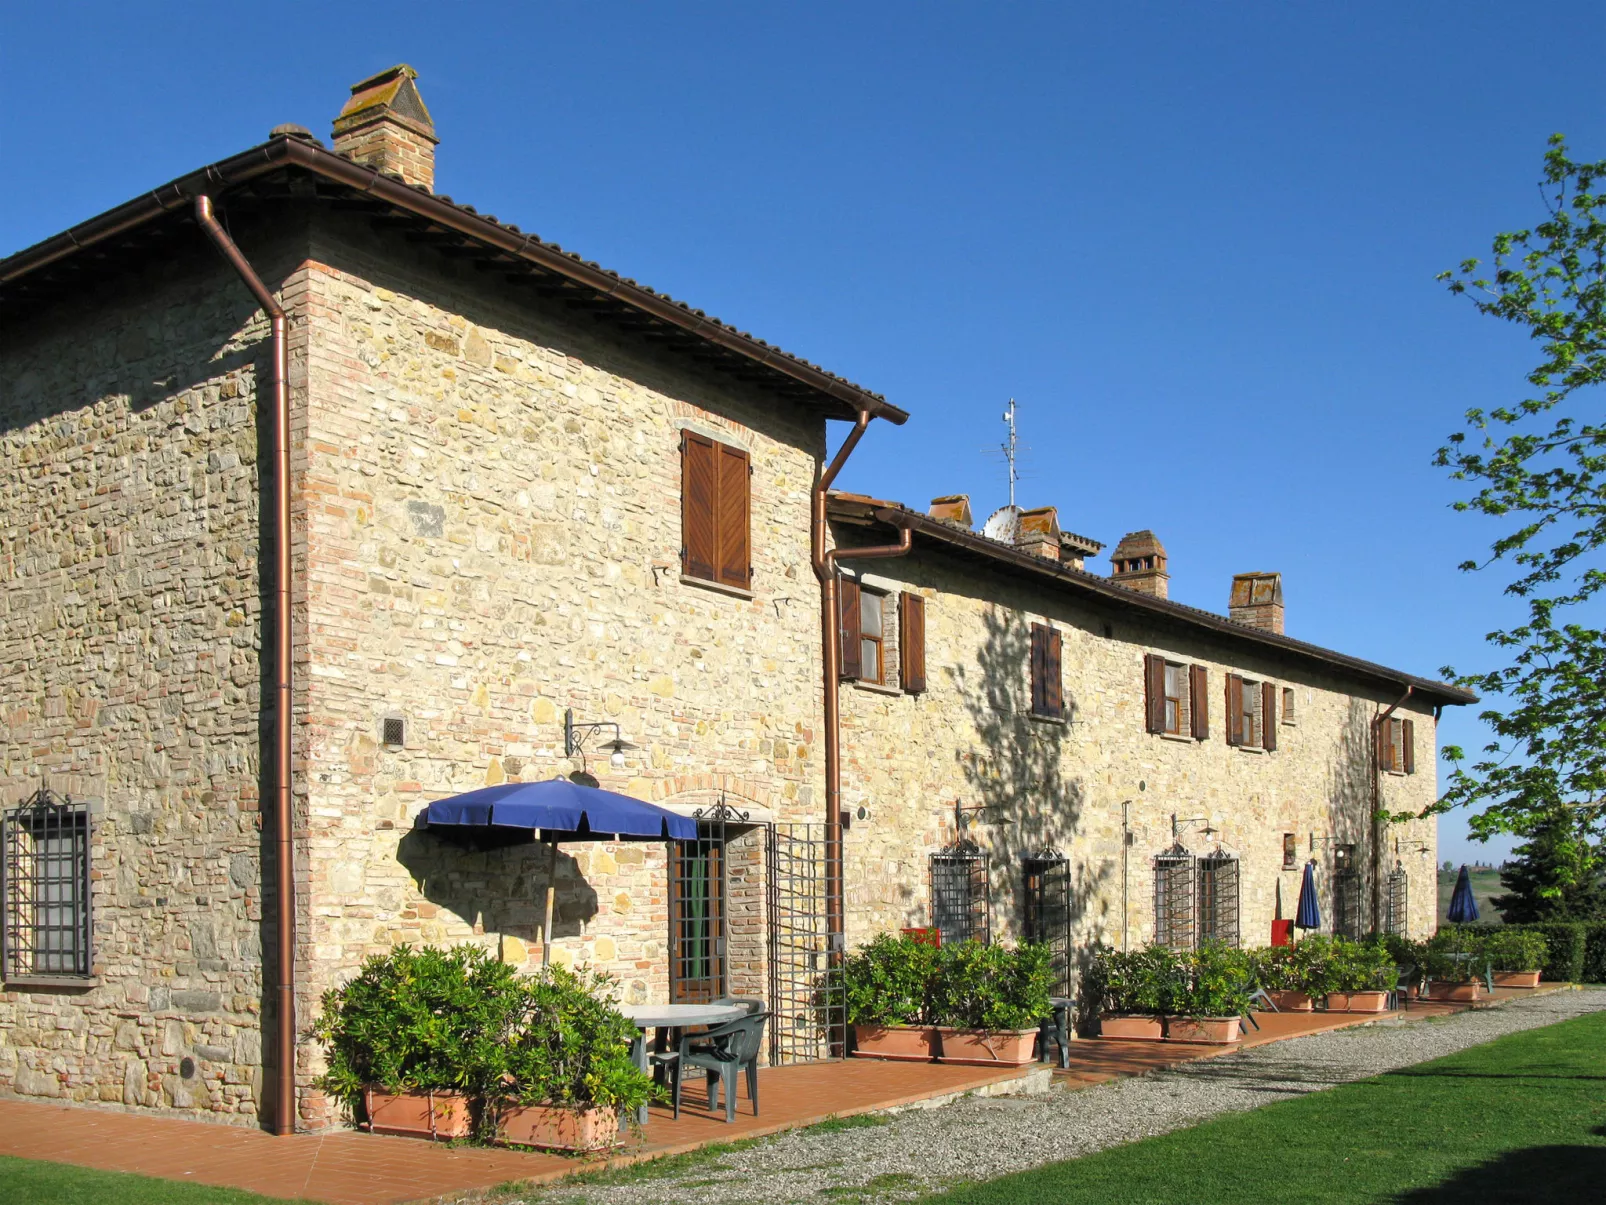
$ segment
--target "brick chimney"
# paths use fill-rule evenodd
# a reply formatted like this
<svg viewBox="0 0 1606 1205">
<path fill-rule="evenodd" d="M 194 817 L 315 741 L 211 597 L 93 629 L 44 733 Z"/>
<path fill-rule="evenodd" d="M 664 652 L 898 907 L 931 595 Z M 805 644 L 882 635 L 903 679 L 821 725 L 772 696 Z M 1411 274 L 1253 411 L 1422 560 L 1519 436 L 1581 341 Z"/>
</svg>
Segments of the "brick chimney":
<svg viewBox="0 0 1606 1205">
<path fill-rule="evenodd" d="M 940 497 L 932 499 L 928 513 L 929 517 L 967 531 L 972 529 L 972 516 L 969 496 L 960 494 Z"/>
<path fill-rule="evenodd" d="M 1275 572 L 1255 572 L 1235 575 L 1232 582 L 1229 604 L 1229 619 L 1247 626 L 1278 634 L 1284 634 L 1284 605 L 1280 574 Z"/>
<path fill-rule="evenodd" d="M 1168 597 L 1167 555 L 1163 546 L 1150 529 L 1124 535 L 1111 555 L 1112 570 L 1110 580 L 1127 588 L 1163 599 Z"/>
<path fill-rule="evenodd" d="M 333 125 L 333 149 L 338 153 L 378 170 L 399 175 L 406 183 L 433 191 L 435 147 L 439 141 L 431 118 L 416 88 L 417 72 L 403 63 L 353 85 L 351 95 Z"/>
<path fill-rule="evenodd" d="M 1015 542 L 1017 548 L 1043 558 L 1058 561 L 1061 555 L 1060 530 L 1057 521 L 1057 512 L 1055 507 L 1045 507 L 1021 512 Z"/>
</svg>

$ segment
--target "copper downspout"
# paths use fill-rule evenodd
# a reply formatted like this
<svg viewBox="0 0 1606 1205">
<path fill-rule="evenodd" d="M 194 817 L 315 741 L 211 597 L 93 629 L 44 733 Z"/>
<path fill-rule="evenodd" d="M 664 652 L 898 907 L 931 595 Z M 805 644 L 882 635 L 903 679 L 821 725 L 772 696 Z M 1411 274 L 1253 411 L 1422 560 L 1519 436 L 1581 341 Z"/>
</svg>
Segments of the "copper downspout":
<svg viewBox="0 0 1606 1205">
<path fill-rule="evenodd" d="M 275 697 L 274 702 L 274 818 L 276 843 L 275 898 L 277 906 L 276 1025 L 274 1131 L 281 1136 L 295 1132 L 295 1086 L 294 947 L 295 892 L 292 859 L 291 752 L 292 746 L 289 407 L 287 387 L 287 322 L 284 310 L 215 218 L 210 197 L 202 195 L 195 198 L 194 215 L 201 228 L 229 262 L 270 320 L 270 386 L 274 415 L 273 474 L 275 505 L 274 613 L 273 620 Z"/>
<path fill-rule="evenodd" d="M 822 587 L 822 645 L 824 716 L 826 861 L 826 902 L 829 963 L 838 967 L 845 953 L 840 755 L 840 644 L 836 563 L 839 558 L 878 558 L 900 556 L 911 550 L 912 530 L 903 524 L 900 542 L 894 545 L 828 550 L 827 492 L 864 433 L 873 416 L 869 410 L 859 411 L 854 427 L 816 483 L 812 499 L 811 534 L 811 557 L 813 570 Z M 831 1043 L 837 1046 L 841 1039 L 833 1033 Z"/>
<path fill-rule="evenodd" d="M 1385 823 L 1381 815 L 1381 781 L 1383 770 L 1380 757 L 1380 739 L 1382 727 L 1399 707 L 1412 697 L 1415 688 L 1408 684 L 1403 695 L 1378 716 L 1374 717 L 1371 758 L 1373 767 L 1372 782 L 1372 877 L 1371 889 L 1373 926 L 1374 932 L 1380 928 L 1385 837 Z"/>
</svg>

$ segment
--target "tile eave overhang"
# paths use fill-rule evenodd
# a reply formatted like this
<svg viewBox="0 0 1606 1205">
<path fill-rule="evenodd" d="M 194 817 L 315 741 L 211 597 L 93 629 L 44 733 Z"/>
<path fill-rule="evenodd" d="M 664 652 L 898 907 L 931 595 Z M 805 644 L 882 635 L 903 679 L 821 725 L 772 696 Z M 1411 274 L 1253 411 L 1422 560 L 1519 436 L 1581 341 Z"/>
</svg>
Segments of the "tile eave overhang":
<svg viewBox="0 0 1606 1205">
<path fill-rule="evenodd" d="M 1446 706 L 1476 703 L 1479 696 L 1462 688 L 1393 669 L 1292 638 L 1251 628 L 1210 612 L 1127 589 L 1100 576 L 1009 547 L 975 533 L 958 528 L 902 506 L 875 499 L 832 494 L 827 509 L 832 519 L 890 528 L 909 527 L 917 543 L 941 545 L 947 551 L 1061 585 L 1073 593 L 1147 614 L 1155 618 L 1321 665 L 1327 669 L 1402 693 L 1408 685 L 1415 697 Z M 846 548 L 838 554 L 843 560 L 852 560 Z"/>
<path fill-rule="evenodd" d="M 861 410 L 900 425 L 909 415 L 876 394 L 688 306 L 509 225 L 329 151 L 304 138 L 280 137 L 182 177 L 0 261 L 0 309 L 32 303 L 40 281 L 54 272 L 58 277 L 89 253 L 103 255 L 140 240 L 168 214 L 186 222 L 195 197 L 204 194 L 222 202 L 230 193 L 248 192 L 274 175 L 297 169 L 364 206 L 402 218 L 426 238 L 477 254 L 514 276 L 530 275 L 599 312 L 625 316 L 644 334 L 678 342 L 701 344 L 741 371 L 781 385 L 801 403 L 811 403 L 831 417 L 853 419 Z"/>
</svg>

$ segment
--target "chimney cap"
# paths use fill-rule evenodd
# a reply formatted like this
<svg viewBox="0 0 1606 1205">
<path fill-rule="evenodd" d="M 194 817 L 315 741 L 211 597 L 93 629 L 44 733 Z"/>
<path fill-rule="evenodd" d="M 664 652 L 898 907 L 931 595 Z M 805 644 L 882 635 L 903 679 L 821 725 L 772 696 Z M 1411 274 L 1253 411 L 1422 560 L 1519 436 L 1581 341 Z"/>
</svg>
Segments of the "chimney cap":
<svg viewBox="0 0 1606 1205">
<path fill-rule="evenodd" d="M 972 526 L 972 515 L 969 496 L 963 493 L 932 498 L 927 514 L 932 518 L 968 531 Z"/>
<path fill-rule="evenodd" d="M 391 119 L 434 142 L 438 142 L 432 118 L 423 102 L 415 83 L 418 73 L 408 64 L 399 64 L 351 85 L 351 95 L 334 121 L 334 132 L 337 137 L 369 122 L 383 118 Z"/>
<path fill-rule="evenodd" d="M 270 132 L 270 138 L 289 137 L 311 142 L 322 145 L 307 127 L 294 123 L 284 123 L 274 126 Z"/>
</svg>

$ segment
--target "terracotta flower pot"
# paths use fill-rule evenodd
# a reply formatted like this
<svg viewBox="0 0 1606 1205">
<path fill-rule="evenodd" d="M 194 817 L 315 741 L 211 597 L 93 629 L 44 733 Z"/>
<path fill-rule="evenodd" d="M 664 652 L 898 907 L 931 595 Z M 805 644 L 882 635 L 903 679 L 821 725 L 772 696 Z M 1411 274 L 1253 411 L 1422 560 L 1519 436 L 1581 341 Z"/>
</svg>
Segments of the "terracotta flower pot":
<svg viewBox="0 0 1606 1205">
<path fill-rule="evenodd" d="M 1239 1041 L 1241 1018 L 1237 1016 L 1222 1018 L 1167 1016 L 1165 1020 L 1165 1037 L 1167 1041 L 1222 1045 Z"/>
<path fill-rule="evenodd" d="M 1521 988 L 1537 988 L 1541 980 L 1541 971 L 1493 971 L 1493 980 L 1496 987 Z"/>
<path fill-rule="evenodd" d="M 1386 1011 L 1387 991 L 1333 992 L 1326 996 L 1326 1011 L 1337 1012 L 1376 1013 Z"/>
<path fill-rule="evenodd" d="M 938 1040 L 936 1027 L 927 1026 L 882 1026 L 855 1024 L 855 1057 L 897 1061 L 932 1061 L 937 1057 Z"/>
<path fill-rule="evenodd" d="M 1266 993 L 1280 1012 L 1309 1012 L 1314 1010 L 1313 998 L 1305 993 L 1293 990 L 1271 990 Z"/>
<path fill-rule="evenodd" d="M 1113 1039 L 1163 1040 L 1165 1035 L 1163 1022 L 1157 1016 L 1134 1014 L 1103 1014 L 1100 1018 L 1100 1037 Z"/>
<path fill-rule="evenodd" d="M 1470 1002 L 1480 998 L 1480 985 L 1474 982 L 1460 983 L 1441 981 L 1434 981 L 1428 986 L 1427 998 L 1431 1000 L 1455 1002 Z"/>
<path fill-rule="evenodd" d="M 578 1151 L 596 1151 L 612 1147 L 618 1138 L 619 1112 L 612 1108 L 580 1108 L 553 1106 L 510 1106 L 498 1114 L 498 1141 L 548 1149 Z"/>
<path fill-rule="evenodd" d="M 1021 1066 L 1032 1062 L 1037 1029 L 993 1031 L 939 1027 L 941 1042 L 939 1062 L 969 1065 Z"/>
<path fill-rule="evenodd" d="M 364 1088 L 364 1105 L 372 1132 L 445 1140 L 467 1137 L 471 1129 L 470 1098 L 464 1094 L 444 1091 L 420 1091 L 395 1094 L 370 1086 Z"/>
</svg>

